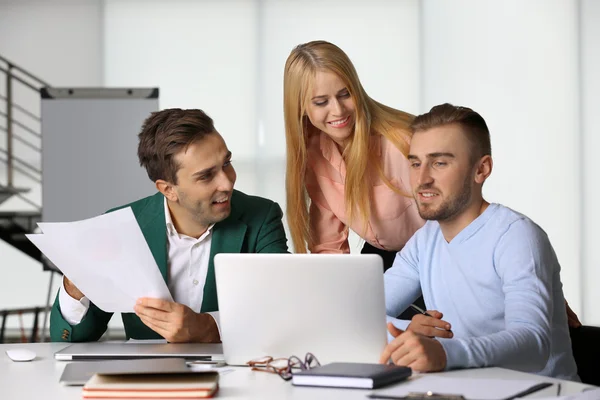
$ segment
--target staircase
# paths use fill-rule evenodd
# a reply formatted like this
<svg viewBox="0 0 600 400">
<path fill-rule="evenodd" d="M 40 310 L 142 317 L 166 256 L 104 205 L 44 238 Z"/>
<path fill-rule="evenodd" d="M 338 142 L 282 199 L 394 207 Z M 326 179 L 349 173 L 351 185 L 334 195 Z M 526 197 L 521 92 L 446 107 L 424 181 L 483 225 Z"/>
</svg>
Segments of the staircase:
<svg viewBox="0 0 600 400">
<path fill-rule="evenodd" d="M 42 180 L 41 161 L 41 119 L 39 89 L 50 85 L 0 55 L 0 239 L 36 260 L 40 260 L 40 251 L 28 241 L 24 235 L 33 231 L 41 217 L 41 184 Z"/>
<path fill-rule="evenodd" d="M 35 260 L 41 262 L 44 270 L 49 269 L 39 250 L 24 235 L 35 231 L 37 222 L 41 220 L 42 213 L 41 190 L 42 179 L 41 162 L 41 148 L 42 144 L 40 98 L 39 89 L 50 85 L 0 55 L 0 239 Z M 50 295 L 49 290 L 45 307 L 40 307 L 0 310 L 0 343 L 11 340 L 5 334 L 6 319 L 12 315 L 33 314 L 34 320 L 30 341 L 38 341 L 38 314 L 44 312 L 41 340 L 45 341 L 45 328 L 47 323 Z M 50 272 L 50 288 L 54 273 Z M 3 259 L 0 254 L 0 264 Z"/>
</svg>

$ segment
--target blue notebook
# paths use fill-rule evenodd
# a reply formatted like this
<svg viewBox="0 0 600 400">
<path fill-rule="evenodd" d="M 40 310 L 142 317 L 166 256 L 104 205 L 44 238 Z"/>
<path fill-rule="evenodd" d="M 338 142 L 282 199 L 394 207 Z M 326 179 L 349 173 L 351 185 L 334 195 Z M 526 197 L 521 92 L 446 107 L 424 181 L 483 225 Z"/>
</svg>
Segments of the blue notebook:
<svg viewBox="0 0 600 400">
<path fill-rule="evenodd" d="M 294 385 L 303 386 L 336 387 L 343 388 L 353 388 L 374 389 L 402 381 L 411 376 L 412 370 L 407 367 L 401 367 L 393 365 L 360 363 L 332 363 L 308 370 L 293 373 L 292 382 Z"/>
</svg>

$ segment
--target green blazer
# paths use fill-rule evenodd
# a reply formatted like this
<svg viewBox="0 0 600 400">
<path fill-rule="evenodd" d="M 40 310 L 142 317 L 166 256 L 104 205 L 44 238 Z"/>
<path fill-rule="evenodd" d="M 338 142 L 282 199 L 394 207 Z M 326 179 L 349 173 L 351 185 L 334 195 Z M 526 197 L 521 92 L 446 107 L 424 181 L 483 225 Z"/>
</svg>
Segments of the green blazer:
<svg viewBox="0 0 600 400">
<path fill-rule="evenodd" d="M 201 312 L 219 311 L 213 262 L 215 254 L 222 253 L 284 253 L 288 252 L 286 236 L 282 222 L 282 211 L 277 203 L 257 196 L 250 196 L 234 190 L 231 200 L 231 216 L 213 226 L 210 256 L 202 303 Z M 130 206 L 134 214 L 164 279 L 168 281 L 167 266 L 167 234 L 164 210 L 164 197 L 160 192 L 127 205 L 110 210 L 109 212 Z M 92 303 L 82 322 L 76 325 L 70 325 L 61 315 L 58 294 L 51 311 L 50 328 L 51 341 L 70 342 L 96 341 L 104 334 L 112 314 L 101 310 Z M 144 339 L 161 338 L 158 334 L 149 328 L 133 313 L 123 313 L 122 317 L 127 338 Z"/>
</svg>

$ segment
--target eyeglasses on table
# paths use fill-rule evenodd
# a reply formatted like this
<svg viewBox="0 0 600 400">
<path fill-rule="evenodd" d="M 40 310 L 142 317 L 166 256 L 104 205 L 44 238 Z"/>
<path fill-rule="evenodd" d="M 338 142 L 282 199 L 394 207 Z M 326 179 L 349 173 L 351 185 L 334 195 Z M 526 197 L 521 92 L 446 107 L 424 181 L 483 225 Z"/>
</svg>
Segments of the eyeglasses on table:
<svg viewBox="0 0 600 400">
<path fill-rule="evenodd" d="M 253 371 L 256 371 L 272 373 L 279 375 L 284 380 L 288 381 L 292 379 L 294 369 L 307 370 L 317 367 L 321 365 L 317 358 L 312 353 L 308 352 L 303 360 L 296 356 L 292 356 L 288 358 L 275 358 L 268 356 L 251 360 L 247 362 L 247 365 L 251 367 Z"/>
</svg>

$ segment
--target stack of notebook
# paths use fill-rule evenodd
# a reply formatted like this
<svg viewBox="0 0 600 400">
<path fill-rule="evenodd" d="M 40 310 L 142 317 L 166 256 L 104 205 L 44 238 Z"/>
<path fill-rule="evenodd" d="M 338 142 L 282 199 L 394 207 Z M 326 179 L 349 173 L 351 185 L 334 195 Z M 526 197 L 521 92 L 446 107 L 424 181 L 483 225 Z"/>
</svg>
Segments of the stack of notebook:
<svg viewBox="0 0 600 400">
<path fill-rule="evenodd" d="M 82 395 L 84 399 L 107 398 L 115 399 L 124 398 L 132 399 L 139 398 L 160 398 L 164 399 L 175 398 L 195 399 L 212 397 L 218 389 L 218 372 L 212 373 L 183 373 L 161 374 L 137 374 L 115 375 L 96 374 L 84 385 Z"/>
</svg>

